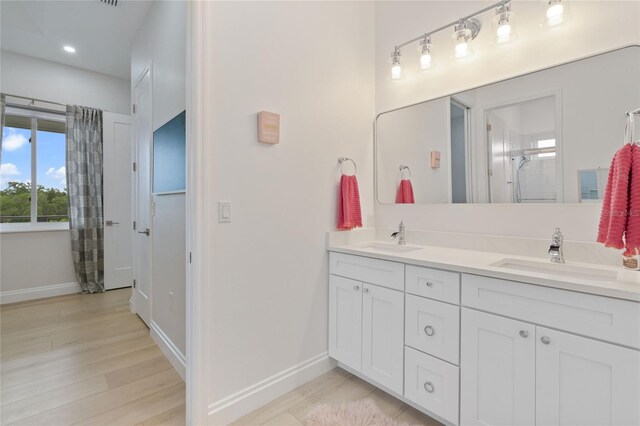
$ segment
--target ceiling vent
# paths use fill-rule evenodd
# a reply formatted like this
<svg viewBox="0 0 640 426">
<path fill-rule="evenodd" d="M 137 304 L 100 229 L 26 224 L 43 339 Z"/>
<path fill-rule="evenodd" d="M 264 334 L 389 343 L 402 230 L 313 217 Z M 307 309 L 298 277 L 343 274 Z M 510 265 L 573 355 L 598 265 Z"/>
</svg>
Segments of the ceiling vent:
<svg viewBox="0 0 640 426">
<path fill-rule="evenodd" d="M 117 6 L 118 2 L 118 0 L 99 0 L 102 2 L 108 5 L 115 6 Z"/>
</svg>

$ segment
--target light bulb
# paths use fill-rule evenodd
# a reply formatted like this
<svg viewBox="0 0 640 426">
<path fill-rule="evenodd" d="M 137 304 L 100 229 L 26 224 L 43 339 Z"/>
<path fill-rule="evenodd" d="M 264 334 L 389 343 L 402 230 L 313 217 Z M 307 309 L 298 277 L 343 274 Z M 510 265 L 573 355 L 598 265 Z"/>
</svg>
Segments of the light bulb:
<svg viewBox="0 0 640 426">
<path fill-rule="evenodd" d="M 510 40 L 511 33 L 512 31 L 511 25 L 508 23 L 503 23 L 505 24 L 500 25 L 497 30 L 497 41 L 500 43 L 506 42 Z"/>
<path fill-rule="evenodd" d="M 430 38 L 426 35 L 425 38 L 420 41 L 420 46 L 419 50 L 420 54 L 420 69 L 425 70 L 431 68 L 432 64 L 432 57 L 430 53 L 432 46 Z"/>
<path fill-rule="evenodd" d="M 431 55 L 428 53 L 423 53 L 420 57 L 420 65 L 422 70 L 428 69 L 431 67 L 432 61 Z"/>
<path fill-rule="evenodd" d="M 396 80 L 400 78 L 401 74 L 401 67 L 399 63 L 393 65 L 391 71 L 392 75 L 392 79 Z"/>
<path fill-rule="evenodd" d="M 66 45 L 62 48 L 68 53 L 75 53 L 76 51 L 77 50 L 73 47 L 68 45 Z"/>
<path fill-rule="evenodd" d="M 548 25 L 552 26 L 560 23 L 563 21 L 564 7 L 560 1 L 556 1 L 553 0 L 549 2 L 549 6 L 546 13 Z"/>
<path fill-rule="evenodd" d="M 392 66 L 391 69 L 391 76 L 393 80 L 396 80 L 400 78 L 402 73 L 402 69 L 400 63 L 400 58 L 401 54 L 399 49 L 397 47 L 391 55 Z"/>
<path fill-rule="evenodd" d="M 455 49 L 455 57 L 458 58 L 462 58 L 467 56 L 468 54 L 468 44 L 467 42 L 463 37 L 456 42 Z"/>
</svg>

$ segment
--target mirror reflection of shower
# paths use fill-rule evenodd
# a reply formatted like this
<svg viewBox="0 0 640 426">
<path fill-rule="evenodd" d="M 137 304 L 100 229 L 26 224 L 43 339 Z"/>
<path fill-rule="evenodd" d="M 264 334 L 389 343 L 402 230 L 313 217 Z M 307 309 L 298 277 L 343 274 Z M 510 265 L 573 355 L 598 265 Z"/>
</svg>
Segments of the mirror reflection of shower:
<svg viewBox="0 0 640 426">
<path fill-rule="evenodd" d="M 489 150 L 489 185 L 490 199 L 492 203 L 554 203 L 558 201 L 556 176 L 558 175 L 556 121 L 555 96 L 549 96 L 494 108 L 487 110 L 487 134 Z"/>
</svg>

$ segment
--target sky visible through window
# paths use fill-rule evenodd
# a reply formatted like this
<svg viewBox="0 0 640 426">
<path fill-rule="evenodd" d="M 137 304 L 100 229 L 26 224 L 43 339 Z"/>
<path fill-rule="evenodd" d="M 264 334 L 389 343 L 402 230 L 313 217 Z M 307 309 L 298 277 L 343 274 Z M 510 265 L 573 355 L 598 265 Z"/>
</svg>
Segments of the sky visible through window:
<svg viewBox="0 0 640 426">
<path fill-rule="evenodd" d="M 17 128 L 5 127 L 3 131 L 2 156 L 2 163 L 0 167 L 0 190 L 7 189 L 7 182 L 31 182 L 31 147 L 29 141 L 31 130 Z M 53 188 L 66 191 L 65 162 L 65 135 L 60 133 L 37 131 L 37 184 L 49 188 Z"/>
</svg>

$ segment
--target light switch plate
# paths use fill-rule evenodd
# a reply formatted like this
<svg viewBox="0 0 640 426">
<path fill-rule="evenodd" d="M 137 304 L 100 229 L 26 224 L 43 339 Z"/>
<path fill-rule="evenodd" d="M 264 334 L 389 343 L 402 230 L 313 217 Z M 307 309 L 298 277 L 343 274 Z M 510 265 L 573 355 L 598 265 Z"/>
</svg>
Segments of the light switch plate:
<svg viewBox="0 0 640 426">
<path fill-rule="evenodd" d="M 218 222 L 221 223 L 230 223 L 231 221 L 231 201 L 219 201 L 218 204 Z"/>
</svg>

